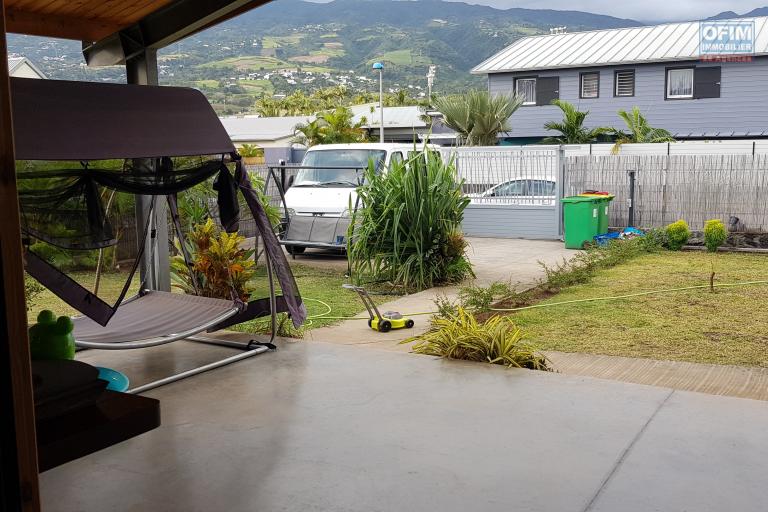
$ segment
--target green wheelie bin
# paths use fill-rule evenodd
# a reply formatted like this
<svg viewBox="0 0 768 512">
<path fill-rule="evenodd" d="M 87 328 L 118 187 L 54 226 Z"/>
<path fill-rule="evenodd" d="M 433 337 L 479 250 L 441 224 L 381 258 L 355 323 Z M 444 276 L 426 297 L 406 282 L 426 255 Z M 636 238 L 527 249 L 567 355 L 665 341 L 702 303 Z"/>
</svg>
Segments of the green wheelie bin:
<svg viewBox="0 0 768 512">
<path fill-rule="evenodd" d="M 600 200 L 598 212 L 598 235 L 608 234 L 609 222 L 608 213 L 609 205 L 615 196 L 608 194 L 600 194 L 584 193 L 579 195 L 581 196 L 594 198 Z"/>
<path fill-rule="evenodd" d="M 571 196 L 562 198 L 564 219 L 565 247 L 571 249 L 580 249 L 584 248 L 586 244 L 593 242 L 595 236 L 598 235 L 599 221 L 599 214 L 600 204 L 605 200 L 600 197 L 592 196 Z"/>
</svg>

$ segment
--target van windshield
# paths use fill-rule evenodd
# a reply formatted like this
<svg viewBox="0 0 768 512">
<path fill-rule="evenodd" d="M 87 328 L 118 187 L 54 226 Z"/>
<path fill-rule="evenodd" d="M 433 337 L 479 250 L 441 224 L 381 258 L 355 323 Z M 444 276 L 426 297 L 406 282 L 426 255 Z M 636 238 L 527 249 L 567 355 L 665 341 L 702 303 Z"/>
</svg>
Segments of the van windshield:
<svg viewBox="0 0 768 512">
<path fill-rule="evenodd" d="M 369 161 L 373 161 L 376 166 L 380 167 L 383 163 L 386 153 L 382 150 L 356 149 L 330 149 L 310 151 L 306 153 L 302 162 L 302 166 L 315 167 L 323 167 L 323 169 L 300 169 L 297 173 L 293 183 L 293 187 L 308 186 L 357 187 L 359 183 L 359 178 L 362 169 L 368 166 Z M 355 169 L 343 169 L 351 167 Z"/>
</svg>

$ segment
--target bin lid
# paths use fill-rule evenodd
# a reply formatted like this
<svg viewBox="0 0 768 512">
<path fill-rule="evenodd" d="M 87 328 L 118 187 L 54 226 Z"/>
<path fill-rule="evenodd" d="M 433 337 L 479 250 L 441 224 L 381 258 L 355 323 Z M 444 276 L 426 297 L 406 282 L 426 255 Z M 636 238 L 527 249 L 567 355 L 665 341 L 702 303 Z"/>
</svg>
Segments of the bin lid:
<svg viewBox="0 0 768 512">
<path fill-rule="evenodd" d="M 583 202 L 596 203 L 603 201 L 606 196 L 588 196 L 578 195 L 576 196 L 570 196 L 561 198 L 561 202 L 566 203 L 579 203 Z"/>
<path fill-rule="evenodd" d="M 612 201 L 615 197 L 614 195 L 605 193 L 606 194 L 588 193 L 583 193 L 578 196 L 595 198 L 608 201 Z"/>
</svg>

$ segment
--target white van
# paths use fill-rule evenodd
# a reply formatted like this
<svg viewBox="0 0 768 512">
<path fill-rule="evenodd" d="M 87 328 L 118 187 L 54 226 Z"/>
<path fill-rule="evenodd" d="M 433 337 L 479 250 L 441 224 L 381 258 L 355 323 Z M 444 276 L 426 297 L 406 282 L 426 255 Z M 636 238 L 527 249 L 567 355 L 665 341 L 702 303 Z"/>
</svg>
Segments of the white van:
<svg viewBox="0 0 768 512">
<path fill-rule="evenodd" d="M 290 254 L 299 254 L 309 247 L 342 249 L 346 247 L 346 237 L 351 215 L 350 204 L 355 208 L 357 199 L 356 189 L 362 182 L 364 171 L 371 161 L 378 169 L 386 171 L 392 162 L 404 161 L 415 151 L 423 151 L 424 145 L 385 143 L 316 145 L 308 149 L 296 174 L 288 182 L 285 200 L 288 216 L 286 229 L 282 241 Z"/>
</svg>

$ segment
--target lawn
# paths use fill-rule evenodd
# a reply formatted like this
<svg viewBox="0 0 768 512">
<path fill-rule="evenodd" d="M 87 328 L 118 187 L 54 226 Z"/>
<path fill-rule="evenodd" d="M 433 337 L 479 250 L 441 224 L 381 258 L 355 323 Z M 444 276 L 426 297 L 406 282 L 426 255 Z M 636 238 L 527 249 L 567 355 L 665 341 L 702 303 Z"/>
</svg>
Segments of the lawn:
<svg viewBox="0 0 768 512">
<path fill-rule="evenodd" d="M 707 363 L 768 367 L 768 284 L 737 287 L 717 288 L 714 294 L 707 289 L 643 296 L 625 299 L 567 304 L 515 313 L 513 318 L 540 349 Z M 657 254 L 647 254 L 615 267 L 599 271 L 590 283 L 570 287 L 541 303 L 551 303 L 588 298 L 620 295 L 659 289 L 703 285 L 708 283 L 711 255 L 698 252 L 665 252 Z M 717 255 L 717 283 L 730 283 L 768 279 L 768 256 L 736 253 L 721 253 Z"/>
<path fill-rule="evenodd" d="M 293 263 L 292 267 L 299 290 L 305 300 L 307 309 L 310 316 L 326 313 L 329 309 L 318 301 L 322 301 L 330 307 L 332 311 L 325 316 L 342 317 L 353 316 L 365 310 L 356 293 L 342 289 L 341 285 L 348 281 L 344 276 L 344 271 L 337 269 L 321 269 Z M 43 309 L 50 309 L 59 315 L 73 315 L 77 312 L 46 289 L 30 303 L 29 320 L 33 321 L 39 311 Z M 127 276 L 123 273 L 107 273 L 102 276 L 100 296 L 108 300 L 116 300 Z M 263 319 L 244 323 L 232 329 L 243 332 L 262 332 L 269 319 Z M 89 289 L 93 286 L 94 272 L 81 271 L 68 274 Z M 268 289 L 264 278 L 265 272 L 262 267 L 258 274 L 258 287 L 253 297 L 268 297 Z M 303 329 L 310 329 L 338 323 L 343 320 L 315 318 L 308 321 Z M 373 297 L 377 303 L 384 303 L 397 297 L 378 295 Z M 129 297 L 138 289 L 138 276 L 133 281 Z"/>
<path fill-rule="evenodd" d="M 262 69 L 267 70 L 287 68 L 292 68 L 296 67 L 274 57 L 256 56 L 241 56 L 228 58 L 199 65 L 200 68 L 216 68 L 233 67 L 241 71 L 250 70 L 258 70 Z"/>
<path fill-rule="evenodd" d="M 245 89 L 246 93 L 258 97 L 262 96 L 264 94 L 272 95 L 274 92 L 274 88 L 271 82 L 268 80 L 259 79 L 261 80 L 239 80 L 237 83 Z"/>
<path fill-rule="evenodd" d="M 286 36 L 264 36 L 262 39 L 262 48 L 278 48 L 286 46 L 291 46 L 299 43 L 305 34 L 303 33 L 296 33 Z"/>
</svg>

